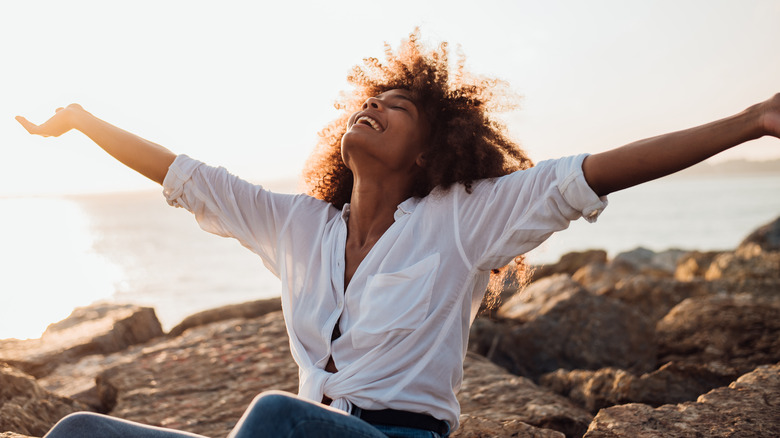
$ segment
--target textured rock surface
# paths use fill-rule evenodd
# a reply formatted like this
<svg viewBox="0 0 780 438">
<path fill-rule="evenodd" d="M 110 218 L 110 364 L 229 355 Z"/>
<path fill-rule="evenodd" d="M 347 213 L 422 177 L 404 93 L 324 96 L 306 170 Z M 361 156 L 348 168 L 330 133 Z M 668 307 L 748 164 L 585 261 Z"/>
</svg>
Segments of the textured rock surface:
<svg viewBox="0 0 780 438">
<path fill-rule="evenodd" d="M 72 400 L 49 393 L 38 384 L 33 377 L 6 364 L 0 363 L 0 431 L 9 431 L 36 436 L 41 436 L 64 416 L 70 413 L 86 409 L 86 407 Z"/>
<path fill-rule="evenodd" d="M 563 255 L 557 263 L 533 267 L 530 280 L 535 281 L 539 279 L 557 274 L 564 274 L 573 275 L 576 271 L 585 266 L 593 264 L 598 264 L 603 265 L 607 263 L 607 255 L 606 251 L 600 250 L 588 250 L 590 251 L 568 253 Z"/>
<path fill-rule="evenodd" d="M 499 309 L 498 314 L 506 321 L 495 323 L 481 321 L 473 326 L 471 350 L 487 357 L 513 373 L 535 379 L 545 373 L 560 369 L 597 369 L 610 366 L 636 370 L 642 372 L 652 370 L 656 361 L 652 326 L 634 310 L 618 301 L 589 293 L 567 275 L 560 274 L 532 283 L 523 294 L 514 297 Z"/>
<path fill-rule="evenodd" d="M 484 438 L 507 437 L 540 438 L 565 438 L 565 434 L 554 430 L 538 428 L 516 420 L 506 420 L 500 421 L 466 415 L 460 417 L 461 428 L 454 432 L 450 438 Z"/>
<path fill-rule="evenodd" d="M 211 309 L 191 315 L 186 318 L 180 323 L 171 329 L 167 336 L 178 336 L 186 330 L 190 328 L 199 326 L 214 322 L 237 318 L 252 318 L 264 315 L 268 313 L 281 310 L 281 298 L 272 298 L 270 299 L 253 301 L 239 304 L 223 306 L 215 309 Z"/>
<path fill-rule="evenodd" d="M 727 387 L 715 389 L 702 396 L 695 402 L 689 402 L 675 405 L 666 405 L 656 408 L 643 404 L 629 404 L 601 410 L 589 427 L 586 438 L 649 437 L 780 437 L 780 373 L 780 364 L 769 366 L 763 366 L 741 377 Z"/>
<path fill-rule="evenodd" d="M 741 280 L 748 279 L 764 279 L 769 278 L 780 279 L 780 252 L 764 252 L 757 244 L 748 244 L 741 247 L 736 251 L 732 252 L 724 252 L 715 257 L 705 273 L 705 279 L 710 281 L 721 279 Z"/>
<path fill-rule="evenodd" d="M 131 345 L 138 344 L 162 335 L 162 329 L 153 309 L 129 305 L 104 304 L 75 309 L 71 315 L 63 321 L 50 325 L 40 339 L 24 340 L 8 339 L 0 340 L 0 359 L 36 377 L 42 377 L 49 373 L 60 364 L 75 361 L 82 357 L 93 354 L 104 354 L 120 351 Z"/>
<path fill-rule="evenodd" d="M 736 370 L 716 363 L 706 365 L 671 362 L 657 370 L 638 377 L 624 370 L 612 368 L 606 368 L 596 371 L 574 370 L 575 371 L 560 370 L 544 375 L 540 380 L 542 385 L 570 399 L 594 414 L 602 408 L 624 403 L 644 403 L 654 406 L 695 400 L 700 395 L 714 388 L 727 385 L 739 376 Z"/>
<path fill-rule="evenodd" d="M 663 318 L 671 309 L 686 298 L 698 296 L 705 296 L 711 294 L 709 283 L 700 280 L 688 282 L 682 282 L 667 278 L 660 278 L 644 275 L 636 275 L 617 282 L 610 286 L 602 288 L 598 293 L 604 296 L 616 299 L 636 310 L 652 324 Z"/>
<path fill-rule="evenodd" d="M 159 426 L 183 430 L 208 436 L 226 436 L 255 396 L 262 391 L 273 389 L 297 392 L 297 368 L 292 360 L 281 312 L 273 312 L 258 318 L 223 321 L 185 331 L 181 336 L 149 344 L 133 352 L 133 360 L 112 367 L 99 374 L 97 388 L 103 403 L 111 408 L 111 415 Z"/>
<path fill-rule="evenodd" d="M 765 225 L 760 227 L 745 238 L 740 245 L 740 248 L 753 244 L 757 245 L 764 251 L 773 251 L 780 252 L 780 218 L 778 218 L 773 221 Z"/>
<path fill-rule="evenodd" d="M 538 386 L 528 379 L 510 374 L 482 357 L 469 352 L 464 367 L 464 380 L 458 397 L 463 414 L 488 420 L 500 424 L 506 421 L 515 420 L 540 428 L 556 430 L 563 433 L 568 437 L 582 436 L 592 418 L 590 414 L 567 399 Z M 464 433 L 470 428 L 465 426 Z"/>
<path fill-rule="evenodd" d="M 687 299 L 670 311 L 657 325 L 657 333 L 659 349 L 659 363 L 678 361 L 704 364 L 714 362 L 719 362 L 743 372 L 749 371 L 759 365 L 780 362 L 780 303 L 773 301 L 764 301 L 746 293 L 734 296 L 716 296 Z"/>
</svg>

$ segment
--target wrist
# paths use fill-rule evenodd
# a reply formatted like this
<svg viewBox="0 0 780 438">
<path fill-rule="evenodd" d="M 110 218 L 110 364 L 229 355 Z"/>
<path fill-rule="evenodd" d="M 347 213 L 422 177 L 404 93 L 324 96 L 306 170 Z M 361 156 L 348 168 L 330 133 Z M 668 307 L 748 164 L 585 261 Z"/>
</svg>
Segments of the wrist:
<svg viewBox="0 0 780 438">
<path fill-rule="evenodd" d="M 756 139 L 768 134 L 768 132 L 765 126 L 765 118 L 766 112 L 763 103 L 751 106 L 738 115 L 738 116 L 743 123 L 746 137 L 744 141 Z"/>
<path fill-rule="evenodd" d="M 72 104 L 67 107 L 62 111 L 66 111 L 69 123 L 72 128 L 77 130 L 83 132 L 90 119 L 95 117 L 91 113 L 87 112 L 84 108 L 77 104 Z"/>
</svg>

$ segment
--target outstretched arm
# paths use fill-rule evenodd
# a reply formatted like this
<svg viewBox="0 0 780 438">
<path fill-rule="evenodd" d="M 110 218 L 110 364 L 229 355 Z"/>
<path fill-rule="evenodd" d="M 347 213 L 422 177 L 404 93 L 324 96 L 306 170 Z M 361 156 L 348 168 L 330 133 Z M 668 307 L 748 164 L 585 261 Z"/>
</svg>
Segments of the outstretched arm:
<svg viewBox="0 0 780 438">
<path fill-rule="evenodd" d="M 608 151 L 588 156 L 583 164 L 583 172 L 586 180 L 595 193 L 601 196 L 673 173 L 698 163 L 716 154 L 747 141 L 769 135 L 780 138 L 780 93 L 768 100 L 753 106 L 736 115 L 696 127 L 642 140 Z"/>
<path fill-rule="evenodd" d="M 77 104 L 72 104 L 67 107 L 57 109 L 55 115 L 42 124 L 37 125 L 20 116 L 15 117 L 29 133 L 44 136 L 58 136 L 73 129 L 81 131 L 112 156 L 124 164 L 161 185 L 169 168 L 176 156 L 173 152 L 155 143 L 146 140 L 97 118 Z"/>
</svg>

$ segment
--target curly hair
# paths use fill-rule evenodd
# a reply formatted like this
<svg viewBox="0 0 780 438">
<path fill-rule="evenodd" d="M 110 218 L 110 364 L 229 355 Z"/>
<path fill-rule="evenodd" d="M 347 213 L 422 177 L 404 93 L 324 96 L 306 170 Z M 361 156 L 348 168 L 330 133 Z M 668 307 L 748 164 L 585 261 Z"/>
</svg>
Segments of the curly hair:
<svg viewBox="0 0 780 438">
<path fill-rule="evenodd" d="M 447 42 L 442 43 L 434 49 L 428 49 L 421 43 L 419 29 L 414 30 L 396 52 L 385 42 L 385 63 L 373 58 L 365 58 L 363 64 L 353 67 L 347 79 L 354 89 L 348 93 L 342 93 L 336 106 L 343 114 L 319 132 L 320 139 L 314 153 L 307 162 L 303 175 L 309 194 L 341 208 L 350 201 L 354 176 L 342 160 L 341 140 L 346 131 L 348 116 L 358 111 L 367 99 L 393 89 L 407 90 L 430 124 L 431 131 L 425 151 L 427 164 L 414 182 L 412 196 L 425 197 L 436 187 L 448 188 L 458 182 L 470 193 L 473 181 L 505 175 L 515 171 L 532 167 L 532 162 L 518 144 L 507 137 L 505 125 L 492 117 L 494 113 L 516 108 L 516 97 L 501 80 L 473 76 L 464 69 L 465 57 L 460 52 L 454 67 L 450 66 Z M 490 308 L 495 305 L 504 281 L 511 271 L 517 279 L 523 280 L 527 270 L 523 257 L 518 255 L 513 266 L 493 270 L 485 301 Z"/>
</svg>

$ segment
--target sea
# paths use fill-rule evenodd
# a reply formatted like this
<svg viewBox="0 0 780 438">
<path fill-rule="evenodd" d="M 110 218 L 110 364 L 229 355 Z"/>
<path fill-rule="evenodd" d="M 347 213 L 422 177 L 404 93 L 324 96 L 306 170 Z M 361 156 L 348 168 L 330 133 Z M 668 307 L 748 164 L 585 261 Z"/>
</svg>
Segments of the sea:
<svg viewBox="0 0 780 438">
<path fill-rule="evenodd" d="M 0 338 L 38 338 L 48 324 L 63 319 L 75 308 L 97 302 L 131 303 L 154 307 L 164 329 L 169 330 L 189 314 L 223 305 L 279 296 L 281 282 L 266 270 L 257 256 L 234 241 L 203 232 L 188 211 L 168 206 L 159 191 L 48 197 L 0 197 Z M 745 236 L 758 227 L 780 217 L 780 172 L 735 175 L 673 176 L 609 195 L 609 205 L 595 224 L 575 220 L 567 230 L 556 234 L 527 255 L 531 264 L 553 263 L 567 252 L 603 248 L 611 256 L 640 247 L 660 251 L 671 249 L 698 250 L 726 250 L 735 248 Z"/>
</svg>

